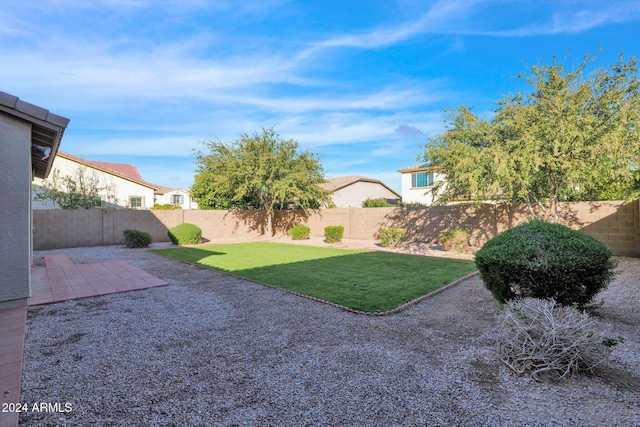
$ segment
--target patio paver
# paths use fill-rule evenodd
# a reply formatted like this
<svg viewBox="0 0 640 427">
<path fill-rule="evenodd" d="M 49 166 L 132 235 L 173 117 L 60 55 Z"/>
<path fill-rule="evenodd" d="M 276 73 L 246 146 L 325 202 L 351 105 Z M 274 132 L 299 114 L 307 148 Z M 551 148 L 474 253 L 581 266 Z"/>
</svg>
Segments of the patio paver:
<svg viewBox="0 0 640 427">
<path fill-rule="evenodd" d="M 32 295 L 28 300 L 28 305 L 37 305 L 53 303 L 68 300 L 143 289 L 168 285 L 167 282 L 123 261 L 115 261 L 81 264 L 75 264 L 65 255 L 45 256 L 45 267 L 33 267 L 31 271 L 31 285 Z M 20 390 L 25 334 L 27 307 L 19 307 L 10 309 L 0 310 L 0 403 L 20 403 Z M 15 427 L 18 423 L 18 412 L 0 412 L 0 427 Z"/>
</svg>

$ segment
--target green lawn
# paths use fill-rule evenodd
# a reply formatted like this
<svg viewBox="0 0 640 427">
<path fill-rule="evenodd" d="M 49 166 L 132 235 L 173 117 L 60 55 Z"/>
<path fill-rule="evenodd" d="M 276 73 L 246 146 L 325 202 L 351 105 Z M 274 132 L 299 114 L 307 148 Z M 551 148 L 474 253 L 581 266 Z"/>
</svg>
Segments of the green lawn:
<svg viewBox="0 0 640 427">
<path fill-rule="evenodd" d="M 385 252 L 372 252 L 265 242 L 235 244 L 215 245 L 158 250 L 158 254 L 226 272 L 266 284 L 311 296 L 357 310 L 368 312 L 382 312 L 390 310 L 439 288 L 476 270 L 473 261 L 407 255 Z"/>
</svg>

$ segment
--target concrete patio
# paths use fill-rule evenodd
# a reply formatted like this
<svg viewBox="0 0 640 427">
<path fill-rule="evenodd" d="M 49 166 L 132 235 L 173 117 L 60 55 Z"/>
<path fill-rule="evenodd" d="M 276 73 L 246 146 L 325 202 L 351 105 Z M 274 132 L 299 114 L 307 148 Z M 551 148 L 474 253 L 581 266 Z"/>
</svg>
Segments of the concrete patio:
<svg viewBox="0 0 640 427">
<path fill-rule="evenodd" d="M 123 261 L 115 261 L 75 264 L 65 255 L 44 256 L 45 267 L 32 267 L 32 294 L 28 301 L 28 305 L 39 305 L 109 294 L 150 288 L 167 285 L 167 282 L 156 277 Z M 27 307 L 0 310 L 0 404 L 20 402 L 20 391 Z M 0 412 L 0 427 L 16 426 L 18 422 L 18 412 Z"/>
</svg>

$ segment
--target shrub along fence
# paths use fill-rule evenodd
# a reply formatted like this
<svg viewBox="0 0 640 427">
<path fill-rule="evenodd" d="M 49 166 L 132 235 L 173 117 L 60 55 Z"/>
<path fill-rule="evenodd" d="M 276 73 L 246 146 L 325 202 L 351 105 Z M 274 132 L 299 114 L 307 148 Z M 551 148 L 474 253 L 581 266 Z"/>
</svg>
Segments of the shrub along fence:
<svg viewBox="0 0 640 427">
<path fill-rule="evenodd" d="M 167 230 L 182 223 L 191 223 L 201 228 L 203 241 L 225 238 L 249 239 L 265 236 L 266 219 L 263 211 L 170 210 L 33 210 L 34 249 L 39 250 L 70 247 L 116 245 L 124 244 L 123 231 L 127 229 L 139 230 L 150 234 L 155 242 L 169 241 Z M 406 230 L 406 241 L 436 242 L 440 233 L 457 229 L 468 231 L 471 246 L 479 246 L 500 232 L 526 221 L 530 217 L 527 208 L 522 205 L 485 204 L 479 207 L 465 205 L 397 208 L 343 208 L 322 210 L 307 217 L 300 211 L 277 211 L 274 227 L 278 235 L 287 235 L 295 224 L 310 226 L 312 236 L 322 237 L 326 226 L 344 226 L 344 239 L 379 239 L 379 233 L 382 228 L 399 227 Z M 563 204 L 561 222 L 574 229 L 580 229 L 608 245 L 616 255 L 640 257 L 640 201 L 636 200 L 630 203 L 615 202 L 584 202 Z"/>
</svg>

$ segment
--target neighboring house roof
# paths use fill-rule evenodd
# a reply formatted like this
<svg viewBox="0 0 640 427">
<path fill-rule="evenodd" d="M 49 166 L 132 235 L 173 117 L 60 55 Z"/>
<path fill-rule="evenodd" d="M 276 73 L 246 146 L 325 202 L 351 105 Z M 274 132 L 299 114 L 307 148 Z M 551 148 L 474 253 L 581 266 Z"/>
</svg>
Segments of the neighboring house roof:
<svg viewBox="0 0 640 427">
<path fill-rule="evenodd" d="M 190 194 L 191 193 L 187 190 L 180 188 L 173 188 L 157 185 L 155 185 L 156 189 L 154 192 L 155 195 L 163 195 L 172 192 L 181 192 L 186 194 Z"/>
<path fill-rule="evenodd" d="M 130 164 L 124 164 L 107 162 L 89 161 L 92 165 L 98 168 L 109 170 L 116 172 L 133 180 L 140 181 L 144 181 L 139 172 L 135 166 Z"/>
<path fill-rule="evenodd" d="M 333 192 L 358 182 L 365 182 L 376 183 L 381 185 L 390 191 L 401 199 L 401 195 L 379 180 L 367 177 L 356 175 L 346 176 L 333 178 L 329 179 L 324 183 L 320 184 L 320 187 L 328 191 Z"/>
<path fill-rule="evenodd" d="M 170 192 L 171 192 L 175 190 L 172 188 L 159 185 L 155 185 L 156 189 L 154 192 L 155 195 L 163 195 Z"/>
<path fill-rule="evenodd" d="M 92 161 L 88 160 L 60 151 L 57 154 L 62 157 L 107 173 L 156 190 L 157 186 L 156 185 L 143 180 L 135 165 L 116 163 Z"/>
<path fill-rule="evenodd" d="M 54 159 L 58 150 L 59 145 L 64 132 L 70 120 L 52 113 L 45 109 L 29 103 L 22 101 L 17 97 L 0 91 L 0 112 L 3 112 L 25 121 L 31 123 L 32 163 L 33 170 L 36 177 L 44 179 L 48 176 Z M 41 150 L 50 149 L 48 156 L 42 151 L 34 150 L 34 146 L 38 146 Z"/>
<path fill-rule="evenodd" d="M 431 168 L 431 163 L 429 162 L 419 164 L 415 165 L 404 168 L 398 170 L 398 172 L 403 173 L 407 173 L 425 171 Z"/>
</svg>

